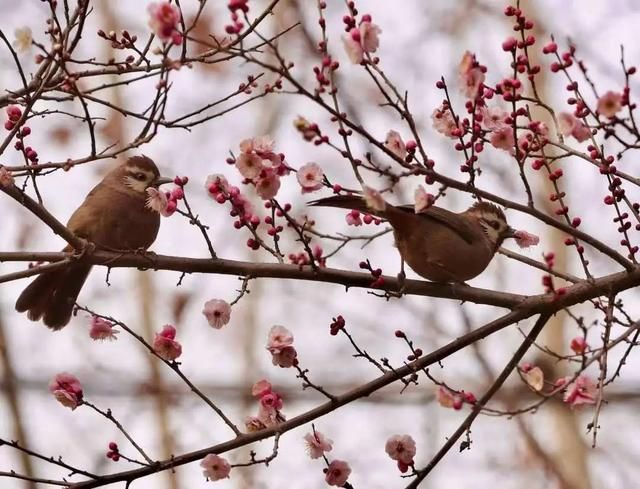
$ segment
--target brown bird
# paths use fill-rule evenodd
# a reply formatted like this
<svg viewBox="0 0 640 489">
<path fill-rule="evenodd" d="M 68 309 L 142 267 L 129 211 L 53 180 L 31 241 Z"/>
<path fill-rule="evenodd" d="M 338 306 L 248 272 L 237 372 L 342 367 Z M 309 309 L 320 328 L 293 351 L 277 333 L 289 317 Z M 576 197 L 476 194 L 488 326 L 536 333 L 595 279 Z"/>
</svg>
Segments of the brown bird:
<svg viewBox="0 0 640 489">
<path fill-rule="evenodd" d="M 147 156 L 134 156 L 108 173 L 99 184 L 91 190 L 80 207 L 75 211 L 69 220 L 67 226 L 74 234 L 94 244 L 99 248 L 110 250 L 146 250 L 154 241 L 158 233 L 160 222 L 160 215 L 146 206 L 147 188 L 171 182 L 172 179 L 161 177 L 155 163 Z M 92 265 L 83 263 L 72 263 L 68 267 L 41 274 L 27 286 L 16 301 L 15 307 L 18 312 L 27 312 L 28 319 L 36 321 L 42 318 L 45 325 L 54 330 L 59 330 L 69 322 L 76 299 L 91 269 Z M 72 252 L 73 248 L 68 245 L 63 251 Z"/>
<path fill-rule="evenodd" d="M 493 204 L 486 202 L 478 202 L 462 213 L 455 213 L 436 206 L 432 206 L 416 214 L 412 205 L 393 206 L 387 203 L 384 211 L 375 211 L 369 208 L 362 197 L 355 195 L 339 195 L 312 201 L 310 205 L 353 209 L 386 219 L 392 226 L 397 247 L 402 258 L 418 275 L 435 282 L 445 282 L 462 283 L 479 275 L 488 265 L 504 240 L 515 236 L 515 230 L 509 226 L 502 210 Z"/>
</svg>

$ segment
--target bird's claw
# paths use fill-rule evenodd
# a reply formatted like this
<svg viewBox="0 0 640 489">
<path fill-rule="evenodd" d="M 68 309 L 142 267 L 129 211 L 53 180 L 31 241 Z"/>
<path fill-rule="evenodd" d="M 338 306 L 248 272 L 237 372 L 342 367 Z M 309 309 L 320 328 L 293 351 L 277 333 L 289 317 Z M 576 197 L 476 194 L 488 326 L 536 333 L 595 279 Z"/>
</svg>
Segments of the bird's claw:
<svg viewBox="0 0 640 489">
<path fill-rule="evenodd" d="M 87 255 L 92 253 L 95 251 L 96 247 L 95 243 L 80 237 L 78 239 L 82 242 L 82 246 L 80 250 L 75 249 L 72 255 L 72 259 L 79 260 Z"/>
</svg>

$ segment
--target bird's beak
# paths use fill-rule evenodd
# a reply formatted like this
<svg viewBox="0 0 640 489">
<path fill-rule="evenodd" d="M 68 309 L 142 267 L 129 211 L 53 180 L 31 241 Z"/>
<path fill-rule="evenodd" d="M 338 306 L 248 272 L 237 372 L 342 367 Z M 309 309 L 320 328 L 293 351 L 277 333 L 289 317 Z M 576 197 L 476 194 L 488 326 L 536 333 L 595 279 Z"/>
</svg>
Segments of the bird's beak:
<svg viewBox="0 0 640 489">
<path fill-rule="evenodd" d="M 515 238 L 517 230 L 511 227 L 508 227 L 505 233 L 505 238 Z"/>
<path fill-rule="evenodd" d="M 172 178 L 164 177 L 161 176 L 159 177 L 153 181 L 152 186 L 155 187 L 159 187 L 159 186 L 164 184 L 171 183 L 174 181 Z"/>
</svg>

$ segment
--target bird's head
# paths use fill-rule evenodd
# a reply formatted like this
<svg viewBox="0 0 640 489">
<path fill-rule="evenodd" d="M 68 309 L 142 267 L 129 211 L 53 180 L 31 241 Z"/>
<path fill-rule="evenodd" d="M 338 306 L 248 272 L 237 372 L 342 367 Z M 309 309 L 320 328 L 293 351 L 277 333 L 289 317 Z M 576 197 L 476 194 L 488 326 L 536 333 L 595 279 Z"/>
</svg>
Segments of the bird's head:
<svg viewBox="0 0 640 489">
<path fill-rule="evenodd" d="M 150 187 L 157 187 L 162 184 L 172 182 L 172 179 L 161 176 L 156 164 L 148 157 L 143 155 L 130 157 L 126 162 L 117 169 L 120 178 L 128 191 L 138 194 L 146 198 L 146 189 Z"/>
<path fill-rule="evenodd" d="M 471 217 L 477 219 L 491 245 L 496 249 L 501 246 L 502 242 L 507 238 L 513 238 L 515 231 L 507 222 L 504 212 L 497 206 L 488 202 L 478 202 L 465 212 Z"/>
</svg>

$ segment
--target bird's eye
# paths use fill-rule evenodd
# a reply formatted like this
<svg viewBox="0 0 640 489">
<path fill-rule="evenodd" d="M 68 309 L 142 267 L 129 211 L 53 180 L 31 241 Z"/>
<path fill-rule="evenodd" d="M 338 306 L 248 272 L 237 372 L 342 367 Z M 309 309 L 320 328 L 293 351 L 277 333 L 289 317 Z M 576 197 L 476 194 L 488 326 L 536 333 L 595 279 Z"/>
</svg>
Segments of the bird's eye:
<svg viewBox="0 0 640 489">
<path fill-rule="evenodd" d="M 136 180 L 143 181 L 145 180 L 145 174 L 140 172 L 134 175 L 134 177 Z"/>
<path fill-rule="evenodd" d="M 488 221 L 489 224 L 493 229 L 498 230 L 500 226 L 499 222 L 495 221 Z"/>
</svg>

